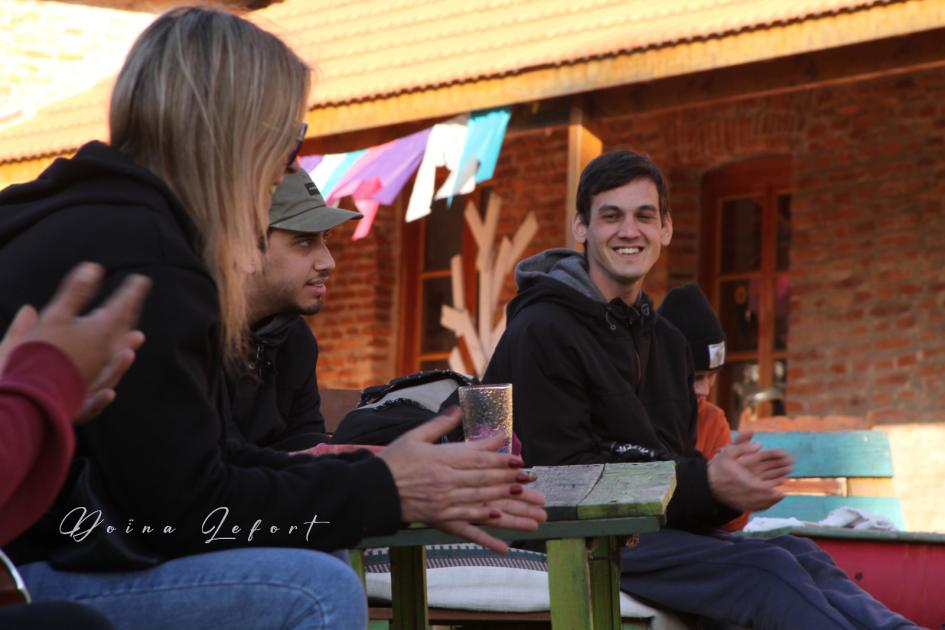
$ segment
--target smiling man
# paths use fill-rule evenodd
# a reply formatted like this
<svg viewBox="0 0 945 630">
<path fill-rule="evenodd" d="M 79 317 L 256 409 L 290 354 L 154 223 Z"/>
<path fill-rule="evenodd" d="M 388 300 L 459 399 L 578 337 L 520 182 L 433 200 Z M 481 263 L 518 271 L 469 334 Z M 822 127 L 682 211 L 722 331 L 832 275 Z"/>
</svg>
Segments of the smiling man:
<svg viewBox="0 0 945 630">
<path fill-rule="evenodd" d="M 316 186 L 303 169 L 287 176 L 275 191 L 270 212 L 268 242 L 261 270 L 253 274 L 248 285 L 250 317 L 253 327 L 252 346 L 244 364 L 231 371 L 228 384 L 231 396 L 232 438 L 285 451 L 305 450 L 326 440 L 324 419 L 321 415 L 316 373 L 318 346 L 309 326 L 301 316 L 316 314 L 321 309 L 335 264 L 326 243 L 328 231 L 345 221 L 362 217 L 360 213 L 327 206 Z"/>
<path fill-rule="evenodd" d="M 696 450 L 696 398 L 693 386 L 694 364 L 685 336 L 655 310 L 642 285 L 673 236 L 665 178 L 648 156 L 617 150 L 600 156 L 586 166 L 579 184 L 572 232 L 585 251 L 551 249 L 521 262 L 515 270 L 519 293 L 508 306 L 508 323 L 484 377 L 485 382 L 511 382 L 514 386 L 514 430 L 521 439 L 526 466 L 674 460 L 678 486 L 667 510 L 667 527 L 660 532 L 641 535 L 635 547 L 622 549 L 622 589 L 653 603 L 718 621 L 756 628 L 914 628 L 861 590 L 810 540 L 786 536 L 765 540 L 740 537 L 716 529 L 743 511 L 763 510 L 782 498 L 778 486 L 790 469 L 790 456 L 780 451 L 764 451 L 745 434 L 708 461 Z"/>
</svg>

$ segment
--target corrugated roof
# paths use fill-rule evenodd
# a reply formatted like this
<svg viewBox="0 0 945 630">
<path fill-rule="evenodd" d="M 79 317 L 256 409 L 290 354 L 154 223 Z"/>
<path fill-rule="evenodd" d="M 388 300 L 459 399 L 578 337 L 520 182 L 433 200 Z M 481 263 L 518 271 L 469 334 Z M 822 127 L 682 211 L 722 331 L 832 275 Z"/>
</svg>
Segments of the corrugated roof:
<svg viewBox="0 0 945 630">
<path fill-rule="evenodd" d="M 891 2 L 878 0 L 538 0 L 402 0 L 339 2 L 332 0 L 288 0 L 259 11 L 259 16 L 285 38 L 302 57 L 319 69 L 320 78 L 315 95 L 315 105 L 338 104 L 518 72 L 532 68 L 564 64 L 701 39 L 866 8 Z"/>
<path fill-rule="evenodd" d="M 574 67 L 593 59 L 624 58 L 657 50 L 670 50 L 687 42 L 722 41 L 736 34 L 794 24 L 823 24 L 824 37 L 792 47 L 794 52 L 887 36 L 945 25 L 945 0 L 658 0 L 392 0 L 363 0 L 340 3 L 335 0 L 286 0 L 255 13 L 258 23 L 281 36 L 319 72 L 313 95 L 313 107 L 336 115 L 347 104 L 365 104 L 412 93 L 426 93 L 489 78 L 513 76 L 543 68 Z M 83 94 L 42 110 L 35 119 L 0 130 L 0 163 L 68 152 L 91 138 L 104 138 L 110 80 Z M 882 6 L 899 7 L 911 17 L 895 29 L 863 33 L 838 37 L 835 16 L 868 14 Z M 732 62 L 721 57 L 716 60 L 675 63 L 672 72 L 694 71 Z M 543 96 L 574 92 L 556 86 L 542 91 Z M 528 100 L 520 93 L 492 105 Z M 411 112 L 398 112 L 399 120 L 410 120 Z M 327 133 L 310 124 L 310 134 Z M 585 75 L 597 72 L 591 63 Z M 385 120 L 371 120 L 371 124 L 387 124 Z"/>
</svg>

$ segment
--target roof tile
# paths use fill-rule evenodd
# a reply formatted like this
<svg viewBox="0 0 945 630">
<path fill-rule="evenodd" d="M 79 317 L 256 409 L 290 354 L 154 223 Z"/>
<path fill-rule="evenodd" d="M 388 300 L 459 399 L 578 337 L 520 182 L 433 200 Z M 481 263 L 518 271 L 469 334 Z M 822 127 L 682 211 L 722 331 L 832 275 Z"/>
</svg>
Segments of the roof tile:
<svg viewBox="0 0 945 630">
<path fill-rule="evenodd" d="M 282 36 L 319 74 L 312 102 L 314 108 L 381 98 L 391 95 L 517 73 L 531 69 L 558 66 L 685 42 L 722 37 L 735 33 L 890 4 L 916 5 L 940 0 L 766 0 L 424 0 L 355 0 L 343 3 L 332 0 L 285 0 L 253 14 L 258 24 Z M 94 138 L 106 137 L 106 112 L 111 78 L 81 94 L 44 108 L 33 120 L 0 128 L 0 163 L 67 152 Z"/>
</svg>

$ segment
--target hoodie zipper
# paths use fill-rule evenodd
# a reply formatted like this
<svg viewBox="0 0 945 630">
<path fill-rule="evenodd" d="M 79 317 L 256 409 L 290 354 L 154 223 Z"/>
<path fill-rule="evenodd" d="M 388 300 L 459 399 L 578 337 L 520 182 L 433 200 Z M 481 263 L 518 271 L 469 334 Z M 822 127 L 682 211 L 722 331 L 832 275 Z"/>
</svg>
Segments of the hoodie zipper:
<svg viewBox="0 0 945 630">
<path fill-rule="evenodd" d="M 637 371 L 636 374 L 636 382 L 634 385 L 635 392 L 639 393 L 643 380 L 643 369 L 642 360 L 640 355 L 637 341 L 633 334 L 630 325 L 628 329 L 633 346 L 633 356 L 635 359 Z M 609 306 L 605 308 L 605 320 L 611 331 L 616 331 L 617 326 L 611 317 Z M 641 330 L 641 334 L 645 334 L 645 331 Z"/>
</svg>

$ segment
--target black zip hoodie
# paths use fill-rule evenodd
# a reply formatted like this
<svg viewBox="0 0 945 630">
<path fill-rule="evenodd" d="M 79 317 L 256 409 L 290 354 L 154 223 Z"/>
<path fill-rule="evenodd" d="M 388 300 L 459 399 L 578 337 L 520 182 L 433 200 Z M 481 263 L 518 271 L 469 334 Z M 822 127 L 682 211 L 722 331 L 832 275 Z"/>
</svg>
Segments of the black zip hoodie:
<svg viewBox="0 0 945 630">
<path fill-rule="evenodd" d="M 232 421 L 228 435 L 231 443 L 248 443 L 288 452 L 307 449 L 328 440 L 325 430 L 325 422 L 321 413 L 316 371 L 318 347 L 315 337 L 305 320 L 300 315 L 276 315 L 260 323 L 253 329 L 250 353 L 245 362 L 228 370 L 228 385 L 232 402 Z"/>
<path fill-rule="evenodd" d="M 675 460 L 678 486 L 668 508 L 668 527 L 700 531 L 713 528 L 736 516 L 734 511 L 715 501 L 709 489 L 706 459 L 695 450 L 697 406 L 692 386 L 693 366 L 688 344 L 681 333 L 657 313 L 645 293 L 632 307 L 617 299 L 608 303 L 588 276 L 584 257 L 572 249 L 553 249 L 518 263 L 515 277 L 520 291 L 507 308 L 507 328 L 498 344 L 483 382 L 513 382 L 514 423 L 527 465 L 557 465 L 636 461 Z"/>
<path fill-rule="evenodd" d="M 390 471 L 381 459 L 362 455 L 323 458 L 293 457 L 251 445 L 225 452 L 225 393 L 219 337 L 219 313 L 215 284 L 199 255 L 200 237 L 179 201 L 163 181 L 107 145 L 93 141 L 71 158 L 56 160 L 35 182 L 9 187 L 0 194 L 0 329 L 6 329 L 20 304 L 45 305 L 66 272 L 84 259 L 101 263 L 108 271 L 102 295 L 109 293 L 131 272 L 147 274 L 154 283 L 138 324 L 148 339 L 117 389 L 117 399 L 92 423 L 78 427 L 77 459 L 86 461 L 99 487 L 96 495 L 108 505 L 118 531 L 107 536 L 130 536 L 138 546 L 164 558 L 250 545 L 336 549 L 351 546 L 365 535 L 389 533 L 400 525 L 399 498 Z M 48 515 L 10 548 L 17 563 L 49 558 L 55 549 L 89 544 L 92 538 L 105 536 L 104 523 L 83 543 L 57 532 L 63 517 L 73 507 L 66 498 L 77 484 L 73 477 Z M 83 569 L 115 569 L 115 558 L 86 553 Z M 207 541 L 225 514 L 224 540 Z M 154 533 L 124 534 L 128 522 L 134 530 L 150 524 Z M 249 542 L 248 533 L 258 518 L 263 527 Z M 243 528 L 239 534 L 226 533 L 234 524 Z M 316 514 L 323 524 L 305 526 Z"/>
</svg>

